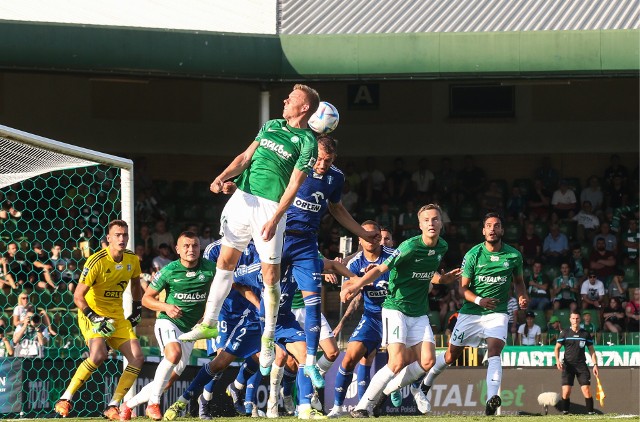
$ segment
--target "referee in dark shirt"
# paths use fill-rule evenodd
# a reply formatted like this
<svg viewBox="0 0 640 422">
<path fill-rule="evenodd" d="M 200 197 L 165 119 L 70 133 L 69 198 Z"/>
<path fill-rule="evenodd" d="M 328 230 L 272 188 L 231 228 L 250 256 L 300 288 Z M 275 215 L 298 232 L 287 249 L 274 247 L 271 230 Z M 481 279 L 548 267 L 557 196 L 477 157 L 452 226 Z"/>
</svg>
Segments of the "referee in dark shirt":
<svg viewBox="0 0 640 422">
<path fill-rule="evenodd" d="M 574 383 L 574 378 L 577 378 L 583 394 L 585 398 L 587 413 L 594 414 L 594 403 L 590 388 L 590 373 L 586 363 L 585 352 L 585 347 L 587 347 L 591 355 L 593 366 L 593 374 L 597 377 L 599 373 L 597 363 L 597 359 L 591 336 L 588 332 L 579 327 L 581 318 L 580 314 L 573 311 L 570 315 L 570 327 L 562 330 L 557 341 L 554 352 L 558 370 L 562 371 L 562 386 L 563 414 L 569 414 L 571 389 Z M 565 348 L 564 359 L 560 361 L 560 350 L 563 345 Z"/>
</svg>

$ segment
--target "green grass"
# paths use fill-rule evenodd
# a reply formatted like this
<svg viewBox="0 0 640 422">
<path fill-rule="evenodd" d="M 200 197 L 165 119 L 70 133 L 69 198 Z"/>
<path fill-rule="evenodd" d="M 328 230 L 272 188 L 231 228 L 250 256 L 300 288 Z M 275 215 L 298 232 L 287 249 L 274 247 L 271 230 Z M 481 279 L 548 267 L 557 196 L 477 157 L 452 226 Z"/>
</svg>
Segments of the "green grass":
<svg viewBox="0 0 640 422">
<path fill-rule="evenodd" d="M 636 421 L 639 419 L 638 415 L 627 415 L 605 414 L 592 416 L 582 415 L 573 415 L 565 416 L 559 415 L 537 416 L 497 416 L 493 417 L 479 416 L 463 416 L 459 415 L 451 416 L 433 416 L 429 418 L 433 420 L 436 419 L 448 422 L 455 422 L 486 421 L 496 420 L 500 422 L 556 422 L 591 421 L 603 422 L 604 421 L 619 421 L 632 420 Z M 415 422 L 424 420 L 425 416 L 386 416 L 371 420 L 394 422 Z M 213 422 L 231 422 L 248 421 L 249 419 L 242 417 L 229 417 L 227 418 L 214 418 Z M 65 422 L 105 421 L 105 418 L 64 418 Z M 22 422 L 41 421 L 44 419 L 7 419 L 6 422 Z M 191 418 L 183 417 L 175 420 L 178 422 L 200 422 L 199 418 Z M 133 421 L 151 421 L 147 418 L 140 417 L 131 419 Z M 280 417 L 279 419 L 286 419 L 290 421 L 298 420 L 293 417 Z M 340 418 L 339 420 L 354 420 L 350 418 Z M 266 421 L 266 418 L 260 418 Z"/>
</svg>

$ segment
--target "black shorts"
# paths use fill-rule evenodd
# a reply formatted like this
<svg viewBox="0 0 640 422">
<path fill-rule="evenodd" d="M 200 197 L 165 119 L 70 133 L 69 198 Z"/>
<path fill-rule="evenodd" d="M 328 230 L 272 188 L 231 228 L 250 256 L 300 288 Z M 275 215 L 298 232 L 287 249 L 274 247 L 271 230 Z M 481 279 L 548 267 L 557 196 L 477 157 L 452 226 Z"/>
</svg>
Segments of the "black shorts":
<svg viewBox="0 0 640 422">
<path fill-rule="evenodd" d="M 562 385 L 574 386 L 574 378 L 577 378 L 578 382 L 581 386 L 586 386 L 590 385 L 590 372 L 588 367 L 586 363 L 580 363 L 576 365 L 569 364 L 565 361 L 563 365 L 562 378 Z"/>
</svg>

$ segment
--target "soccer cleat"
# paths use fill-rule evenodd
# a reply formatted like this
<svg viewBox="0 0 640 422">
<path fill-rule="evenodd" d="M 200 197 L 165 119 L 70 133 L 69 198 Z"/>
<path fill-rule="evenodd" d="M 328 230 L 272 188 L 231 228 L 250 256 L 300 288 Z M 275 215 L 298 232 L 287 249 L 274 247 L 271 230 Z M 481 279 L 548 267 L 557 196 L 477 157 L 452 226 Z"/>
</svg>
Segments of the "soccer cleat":
<svg viewBox="0 0 640 422">
<path fill-rule="evenodd" d="M 277 401 L 273 401 L 273 403 L 270 399 L 267 403 L 267 409 L 266 414 L 267 418 L 278 418 L 279 416 L 278 405 Z"/>
<path fill-rule="evenodd" d="M 496 395 L 494 395 L 486 402 L 485 415 L 490 416 L 495 415 L 497 410 L 501 405 L 501 400 L 500 396 Z"/>
<path fill-rule="evenodd" d="M 324 388 L 325 384 L 325 380 L 320 373 L 318 367 L 314 365 L 304 367 L 304 375 L 310 378 L 312 383 L 315 388 L 319 389 Z"/>
<path fill-rule="evenodd" d="M 388 397 L 388 395 L 387 395 L 382 392 L 379 397 L 378 399 L 373 406 L 372 410 L 373 416 L 377 418 L 381 415 L 383 406 L 385 403 Z"/>
<path fill-rule="evenodd" d="M 153 420 L 158 421 L 162 420 L 162 415 L 161 411 L 160 406 L 158 403 L 147 404 L 146 412 L 145 413 L 147 417 Z"/>
<path fill-rule="evenodd" d="M 348 417 L 349 413 L 345 410 L 344 411 L 342 406 L 334 405 L 334 406 L 327 416 L 329 418 L 337 418 Z"/>
<path fill-rule="evenodd" d="M 314 390 L 313 394 L 311 398 L 310 403 L 312 408 L 322 412 L 322 405 L 319 398 L 317 391 Z"/>
<path fill-rule="evenodd" d="M 226 390 L 226 394 L 232 399 L 234 408 L 239 415 L 246 415 L 247 413 L 243 402 L 244 400 L 243 394 L 244 390 L 241 390 L 236 387 L 234 381 L 227 386 Z"/>
<path fill-rule="evenodd" d="M 311 408 L 307 408 L 299 412 L 298 417 L 299 419 L 303 419 L 307 420 L 312 419 L 327 419 L 327 416 L 324 415 L 320 412 L 315 409 Z"/>
<path fill-rule="evenodd" d="M 273 338 L 265 337 L 263 336 L 261 339 L 261 349 L 259 358 L 260 370 L 263 376 L 269 375 L 271 368 L 271 366 L 275 359 L 275 346 Z"/>
<path fill-rule="evenodd" d="M 431 411 L 431 405 L 429 401 L 421 388 L 416 388 L 411 385 L 410 390 L 412 395 L 416 403 L 418 409 L 423 415 Z"/>
<path fill-rule="evenodd" d="M 120 421 L 127 421 L 131 420 L 132 414 L 132 409 L 125 404 L 127 403 L 123 403 L 120 407 L 119 416 Z"/>
<path fill-rule="evenodd" d="M 211 420 L 212 418 L 209 412 L 209 401 L 205 400 L 203 396 L 204 395 L 200 395 L 198 399 L 198 410 L 199 418 L 203 420 Z"/>
<path fill-rule="evenodd" d="M 182 334 L 177 338 L 182 341 L 196 341 L 202 339 L 208 339 L 217 337 L 218 333 L 217 327 L 201 323 L 194 326 L 191 331 Z"/>
<path fill-rule="evenodd" d="M 182 414 L 182 412 L 186 410 L 187 403 L 186 403 L 179 401 L 177 401 L 171 405 L 166 411 L 164 415 L 163 420 L 167 420 L 171 421 L 174 420 Z"/>
<path fill-rule="evenodd" d="M 119 420 L 120 418 L 119 411 L 119 407 L 115 405 L 108 405 L 103 412 L 103 416 L 107 419 L 112 420 Z"/>
<path fill-rule="evenodd" d="M 70 401 L 65 399 L 62 399 L 57 402 L 56 403 L 54 407 L 55 412 L 62 417 L 67 417 L 69 414 L 72 408 L 73 407 L 71 402 Z"/>
<path fill-rule="evenodd" d="M 597 414 L 593 411 L 591 411 L 586 413 L 589 415 L 593 415 Z"/>
<path fill-rule="evenodd" d="M 283 402 L 284 408 L 288 416 L 294 415 L 295 411 L 295 405 L 293 401 L 293 397 L 291 395 L 287 396 L 284 395 L 283 388 L 280 388 L 280 393 L 283 399 Z"/>
<path fill-rule="evenodd" d="M 355 409 L 351 411 L 350 414 L 352 418 L 370 418 L 369 413 L 367 409 Z"/>
<path fill-rule="evenodd" d="M 565 415 L 569 415 L 570 413 L 570 412 L 565 410 L 561 412 L 563 413 L 561 414 Z"/>
<path fill-rule="evenodd" d="M 391 402 L 394 407 L 400 407 L 402 404 L 403 398 L 402 394 L 402 390 L 398 389 L 400 390 L 396 390 L 391 393 L 390 398 Z"/>
</svg>

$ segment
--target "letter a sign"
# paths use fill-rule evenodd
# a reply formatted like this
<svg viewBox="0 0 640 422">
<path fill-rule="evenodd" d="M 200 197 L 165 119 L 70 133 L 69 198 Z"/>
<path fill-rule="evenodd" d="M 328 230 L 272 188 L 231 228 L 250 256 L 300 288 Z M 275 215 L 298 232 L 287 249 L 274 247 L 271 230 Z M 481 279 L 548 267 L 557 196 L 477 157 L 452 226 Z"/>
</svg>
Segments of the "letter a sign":
<svg viewBox="0 0 640 422">
<path fill-rule="evenodd" d="M 348 99 L 349 109 L 354 110 L 377 110 L 379 107 L 379 84 L 348 84 Z"/>
</svg>

